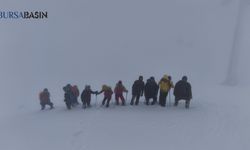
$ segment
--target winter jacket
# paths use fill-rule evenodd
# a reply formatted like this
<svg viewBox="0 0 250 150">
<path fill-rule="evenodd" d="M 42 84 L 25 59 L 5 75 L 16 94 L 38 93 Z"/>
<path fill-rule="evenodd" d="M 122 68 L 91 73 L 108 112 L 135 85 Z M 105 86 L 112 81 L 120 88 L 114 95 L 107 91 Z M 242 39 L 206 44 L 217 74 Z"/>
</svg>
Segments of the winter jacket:
<svg viewBox="0 0 250 150">
<path fill-rule="evenodd" d="M 183 99 L 188 100 L 192 99 L 192 92 L 190 83 L 189 83 L 185 81 L 181 80 L 177 82 L 174 89 L 174 94 L 177 100 L 178 99 Z"/>
<path fill-rule="evenodd" d="M 169 88 L 174 88 L 173 82 L 169 80 L 167 75 L 166 75 L 160 80 L 159 85 L 160 91 L 166 93 L 171 89 Z"/>
<path fill-rule="evenodd" d="M 103 86 L 102 89 L 98 94 L 105 92 L 104 93 L 104 97 L 111 98 L 113 93 L 112 88 L 108 86 Z"/>
<path fill-rule="evenodd" d="M 124 93 L 122 92 L 127 92 L 127 90 L 123 85 L 118 83 L 115 88 L 114 91 L 115 95 L 121 95 Z"/>
<path fill-rule="evenodd" d="M 73 103 L 75 97 L 71 89 L 71 87 L 67 86 L 66 85 L 63 89 L 65 93 L 64 94 L 64 101 L 67 103 Z"/>
<path fill-rule="evenodd" d="M 72 101 L 72 97 L 70 93 L 71 92 L 65 92 L 64 97 L 64 101 L 67 103 L 71 103 Z"/>
<path fill-rule="evenodd" d="M 50 102 L 50 93 L 48 92 L 43 91 L 43 93 L 42 91 L 39 95 L 39 98 L 41 103 L 46 103 Z"/>
<path fill-rule="evenodd" d="M 155 81 L 149 80 L 148 80 L 145 86 L 145 91 L 144 89 L 145 95 L 146 98 L 150 98 L 157 97 L 159 87 Z"/>
<path fill-rule="evenodd" d="M 90 89 L 87 89 L 83 90 L 83 91 L 81 95 L 81 98 L 82 102 L 86 101 L 90 101 L 91 99 L 91 94 L 95 94 L 98 92 L 95 92 Z"/>
<path fill-rule="evenodd" d="M 145 83 L 141 80 L 137 80 L 133 83 L 132 90 L 132 95 L 142 95 L 144 91 L 144 89 Z"/>
</svg>

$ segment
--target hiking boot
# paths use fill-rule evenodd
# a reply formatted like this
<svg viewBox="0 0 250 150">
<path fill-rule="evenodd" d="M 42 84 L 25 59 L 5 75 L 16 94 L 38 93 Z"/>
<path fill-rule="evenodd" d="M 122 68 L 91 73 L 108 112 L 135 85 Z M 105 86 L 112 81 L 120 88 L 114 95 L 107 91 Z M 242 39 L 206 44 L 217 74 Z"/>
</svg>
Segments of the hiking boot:
<svg viewBox="0 0 250 150">
<path fill-rule="evenodd" d="M 163 104 L 159 105 L 162 107 L 166 107 L 167 106 Z"/>
</svg>

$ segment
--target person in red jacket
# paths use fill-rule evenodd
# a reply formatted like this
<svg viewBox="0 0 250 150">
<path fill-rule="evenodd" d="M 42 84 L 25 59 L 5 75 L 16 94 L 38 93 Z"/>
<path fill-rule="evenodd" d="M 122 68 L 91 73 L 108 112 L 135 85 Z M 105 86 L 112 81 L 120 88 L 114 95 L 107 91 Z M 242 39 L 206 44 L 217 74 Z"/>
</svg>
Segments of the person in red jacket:
<svg viewBox="0 0 250 150">
<path fill-rule="evenodd" d="M 122 81 L 119 81 L 116 85 L 115 89 L 114 90 L 115 95 L 116 105 L 119 105 L 119 99 L 121 99 L 122 103 L 122 105 L 125 105 L 125 100 L 123 94 L 123 92 L 126 92 L 127 94 L 128 91 L 124 86 L 122 83 Z"/>
<path fill-rule="evenodd" d="M 50 94 L 47 88 L 45 88 L 39 95 L 40 104 L 41 106 L 41 110 L 44 110 L 46 105 L 49 105 L 50 106 L 50 110 L 51 109 L 55 108 L 53 106 L 53 104 L 50 100 Z"/>
<path fill-rule="evenodd" d="M 107 107 L 109 107 L 109 104 L 111 100 L 113 93 L 112 88 L 106 85 L 103 85 L 102 88 L 103 89 L 99 92 L 97 92 L 97 95 L 103 93 L 104 93 L 104 98 L 102 102 L 102 105 L 105 105 L 105 103 L 106 103 L 106 108 Z M 106 100 L 107 102 L 107 104 L 106 102 Z"/>
</svg>

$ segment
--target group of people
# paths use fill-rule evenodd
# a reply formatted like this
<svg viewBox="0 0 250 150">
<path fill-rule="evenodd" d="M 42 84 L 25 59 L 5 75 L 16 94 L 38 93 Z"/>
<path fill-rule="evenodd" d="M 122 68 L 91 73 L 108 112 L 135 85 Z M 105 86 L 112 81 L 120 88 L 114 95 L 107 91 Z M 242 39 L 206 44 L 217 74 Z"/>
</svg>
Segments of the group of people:
<svg viewBox="0 0 250 150">
<path fill-rule="evenodd" d="M 132 98 L 129 105 L 138 105 L 139 103 L 140 97 L 145 96 L 145 105 L 155 105 L 157 102 L 157 98 L 158 98 L 158 102 L 160 106 L 165 107 L 166 105 L 167 97 L 173 87 L 174 91 L 175 101 L 174 106 L 177 106 L 180 100 L 185 100 L 185 108 L 189 108 L 190 102 L 192 98 L 192 93 L 191 84 L 186 80 L 188 80 L 187 76 L 183 76 L 181 80 L 174 85 L 172 81 L 171 76 L 164 75 L 158 83 L 156 82 L 154 77 L 150 77 L 144 84 L 143 76 L 139 76 L 139 79 L 135 81 L 132 86 Z M 102 101 L 102 105 L 109 107 L 111 99 L 113 94 L 115 94 L 115 101 L 116 105 L 120 105 L 120 100 L 123 107 L 126 103 L 128 91 L 123 84 L 122 81 L 118 81 L 113 91 L 111 87 L 107 85 L 103 85 L 101 91 L 93 91 L 90 85 L 86 85 L 84 89 L 81 94 L 82 108 L 91 107 L 91 94 L 98 95 L 103 93 L 104 97 Z M 78 87 L 75 85 L 68 84 L 63 87 L 64 95 L 64 101 L 68 110 L 80 104 L 78 101 L 80 94 Z M 52 110 L 54 107 L 50 99 L 50 93 L 46 87 L 39 95 L 41 109 L 44 110 L 46 105 L 49 105 Z M 124 97 L 123 93 L 126 93 L 126 100 Z M 151 98 L 152 102 L 150 103 Z M 158 97 L 159 92 L 159 99 Z"/>
</svg>

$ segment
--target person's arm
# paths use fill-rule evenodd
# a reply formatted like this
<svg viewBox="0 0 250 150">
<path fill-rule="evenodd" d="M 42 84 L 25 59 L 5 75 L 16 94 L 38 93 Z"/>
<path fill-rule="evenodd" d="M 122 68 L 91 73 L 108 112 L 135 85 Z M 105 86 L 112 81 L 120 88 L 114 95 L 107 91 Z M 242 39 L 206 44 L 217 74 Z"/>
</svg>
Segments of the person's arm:
<svg viewBox="0 0 250 150">
<path fill-rule="evenodd" d="M 135 90 L 135 81 L 132 86 L 132 94 Z"/>
<path fill-rule="evenodd" d="M 128 93 L 128 91 L 123 85 L 123 91 L 127 93 Z"/>
<path fill-rule="evenodd" d="M 92 91 L 91 89 L 91 94 L 97 94 L 99 92 L 97 91 Z"/>
<path fill-rule="evenodd" d="M 104 90 L 101 90 L 99 93 L 97 90 L 97 95 L 98 95 L 104 92 Z"/>
</svg>

